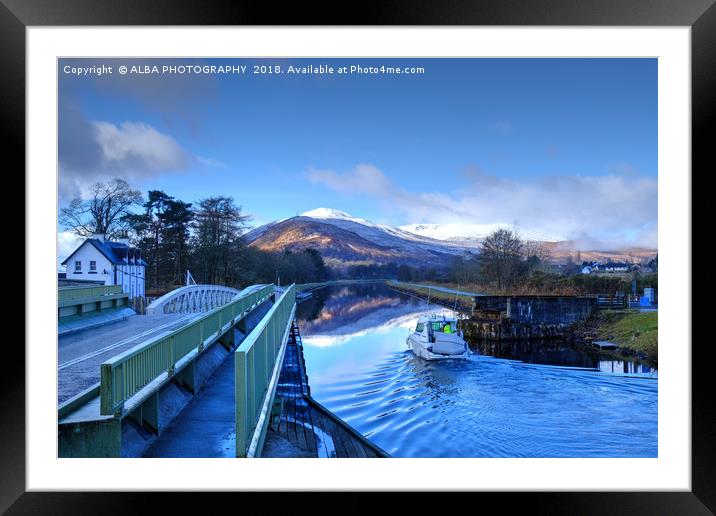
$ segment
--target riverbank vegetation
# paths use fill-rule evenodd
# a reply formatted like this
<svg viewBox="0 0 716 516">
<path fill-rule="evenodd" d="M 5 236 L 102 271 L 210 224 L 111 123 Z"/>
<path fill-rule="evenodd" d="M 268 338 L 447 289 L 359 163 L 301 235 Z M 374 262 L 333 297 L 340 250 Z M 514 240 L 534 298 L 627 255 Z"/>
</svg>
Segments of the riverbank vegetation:
<svg viewBox="0 0 716 516">
<path fill-rule="evenodd" d="M 616 343 L 620 349 L 645 357 L 654 362 L 658 363 L 658 312 L 605 311 L 599 314 L 597 320 L 598 335 L 600 339 L 611 341 Z"/>
<path fill-rule="evenodd" d="M 616 344 L 620 353 L 627 355 L 636 355 L 646 359 L 656 365 L 658 364 L 658 311 L 643 312 L 635 310 L 607 310 L 593 313 L 587 320 L 574 327 L 574 336 L 577 342 L 588 344 L 594 341 L 602 340 L 612 342 Z"/>
<path fill-rule="evenodd" d="M 644 288 L 651 287 L 658 290 L 658 274 L 654 272 L 642 273 L 635 270 L 627 273 L 581 274 L 575 263 L 556 264 L 542 247 L 531 242 L 522 243 L 512 235 L 508 236 L 495 235 L 497 242 L 488 241 L 489 250 L 481 249 L 479 254 L 470 254 L 454 257 L 444 269 L 427 268 L 405 264 L 368 264 L 351 266 L 337 273 L 341 277 L 356 279 L 369 279 L 384 278 L 395 279 L 402 282 L 431 284 L 453 289 L 493 295 L 583 295 L 629 293 L 634 286 L 637 292 L 643 292 Z"/>
<path fill-rule="evenodd" d="M 467 291 L 490 295 L 587 295 L 604 294 L 613 295 L 617 292 L 626 293 L 632 290 L 632 281 L 636 279 L 636 286 L 637 292 L 642 292 L 645 287 L 657 287 L 658 273 L 651 273 L 643 274 L 636 272 L 626 275 L 585 275 L 581 274 L 569 275 L 552 272 L 538 271 L 514 284 L 500 288 L 494 283 L 486 279 L 474 279 L 464 283 L 458 282 L 453 279 L 433 282 L 445 287 Z"/>
<path fill-rule="evenodd" d="M 621 274 L 581 274 L 579 265 L 570 259 L 565 263 L 558 266 L 550 259 L 549 252 L 542 244 L 534 242 L 524 242 L 514 233 L 508 230 L 499 229 L 485 239 L 481 246 L 479 254 L 459 256 L 455 258 L 443 283 L 453 288 L 459 285 L 461 289 L 488 294 L 538 295 L 543 294 L 563 295 L 614 294 L 618 292 L 627 293 L 632 289 L 632 282 L 636 281 L 635 287 L 639 293 L 646 287 L 657 287 L 658 280 L 657 273 L 642 274 L 637 271 Z"/>
<path fill-rule="evenodd" d="M 453 306 L 457 300 L 458 308 L 462 308 L 471 311 L 473 303 L 473 296 L 462 294 L 458 294 L 446 292 L 425 286 L 416 285 L 416 284 L 407 285 L 403 283 L 392 280 L 388 280 L 387 285 L 392 288 L 427 299 L 429 297 L 431 301 L 449 306 Z"/>
</svg>

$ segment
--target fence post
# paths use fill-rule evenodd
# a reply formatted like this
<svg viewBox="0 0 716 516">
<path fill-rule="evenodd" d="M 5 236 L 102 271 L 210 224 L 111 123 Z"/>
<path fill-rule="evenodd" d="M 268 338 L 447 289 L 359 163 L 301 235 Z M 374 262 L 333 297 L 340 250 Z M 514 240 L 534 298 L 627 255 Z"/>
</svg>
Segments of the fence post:
<svg viewBox="0 0 716 516">
<path fill-rule="evenodd" d="M 247 370 L 246 353 L 237 351 L 235 354 L 235 413 L 236 437 L 236 457 L 246 457 L 248 433 L 248 402 L 246 384 L 241 380 L 247 378 Z"/>
<path fill-rule="evenodd" d="M 110 364 L 101 364 L 100 371 L 101 371 L 100 394 L 100 414 L 105 415 L 111 415 L 113 412 L 113 404 L 114 400 L 113 391 L 113 387 L 112 368 Z"/>
<path fill-rule="evenodd" d="M 256 359 L 255 346 L 247 350 L 246 365 L 246 373 L 247 395 L 248 398 L 247 409 L 248 407 L 247 416 L 252 421 L 256 411 L 256 370 L 255 363 Z"/>
<path fill-rule="evenodd" d="M 170 376 L 174 373 L 175 365 L 176 364 L 175 359 L 175 340 L 173 335 L 169 337 L 169 359 L 170 365 L 167 371 Z"/>
</svg>

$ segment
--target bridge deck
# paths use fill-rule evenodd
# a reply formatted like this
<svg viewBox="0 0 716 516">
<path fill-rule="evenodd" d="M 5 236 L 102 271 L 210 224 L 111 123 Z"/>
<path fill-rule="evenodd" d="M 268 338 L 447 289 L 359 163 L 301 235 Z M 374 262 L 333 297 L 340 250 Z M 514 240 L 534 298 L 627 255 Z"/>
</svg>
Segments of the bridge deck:
<svg viewBox="0 0 716 516">
<path fill-rule="evenodd" d="M 339 458 L 372 458 L 386 456 L 387 454 L 361 436 L 354 430 L 310 397 L 300 335 L 294 325 L 287 347 L 277 387 L 276 400 L 282 400 L 281 414 L 268 431 L 262 457 L 316 457 Z"/>
<path fill-rule="evenodd" d="M 179 327 L 200 314 L 163 314 L 161 315 L 134 315 L 125 320 L 100 327 L 85 330 L 58 338 L 58 404 L 62 402 L 94 384 L 100 381 L 100 363 L 146 340 Z"/>
<path fill-rule="evenodd" d="M 234 369 L 233 354 L 230 353 L 228 357 L 214 373 L 206 385 L 168 427 L 164 429 L 157 439 L 143 456 L 147 457 L 176 458 L 234 458 L 236 453 Z"/>
<path fill-rule="evenodd" d="M 100 381 L 100 364 L 109 359 L 147 340 L 185 325 L 194 318 L 204 314 L 198 313 L 174 313 L 170 314 L 134 315 L 124 320 L 58 337 L 58 404 L 63 402 Z M 241 291 L 241 294 L 249 293 L 262 287 L 262 285 L 254 285 Z"/>
<path fill-rule="evenodd" d="M 161 429 L 161 433 L 143 455 L 144 457 L 165 458 L 208 458 L 227 457 L 234 458 L 236 453 L 235 396 L 235 363 L 232 351 L 213 373 L 195 396 L 170 424 Z M 271 301 L 266 301 L 245 317 L 245 328 L 249 333 L 254 329 L 269 310 L 272 305 Z M 237 347 L 246 335 L 242 336 L 236 343 Z"/>
</svg>

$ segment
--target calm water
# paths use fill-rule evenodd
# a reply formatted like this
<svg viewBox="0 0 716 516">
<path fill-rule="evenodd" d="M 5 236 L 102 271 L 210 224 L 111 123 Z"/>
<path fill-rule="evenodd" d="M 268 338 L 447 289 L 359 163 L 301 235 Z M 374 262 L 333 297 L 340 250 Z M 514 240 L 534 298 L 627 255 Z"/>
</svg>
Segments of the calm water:
<svg viewBox="0 0 716 516">
<path fill-rule="evenodd" d="M 531 344 L 519 343 L 506 346 L 473 346 L 468 360 L 425 361 L 412 355 L 404 341 L 419 315 L 426 310 L 425 302 L 397 293 L 381 285 L 326 288 L 315 293 L 314 298 L 299 305 L 298 315 L 304 342 L 304 351 L 312 396 L 395 457 L 657 457 L 657 373 L 644 364 L 620 361 L 612 356 L 585 352 L 555 343 Z"/>
</svg>

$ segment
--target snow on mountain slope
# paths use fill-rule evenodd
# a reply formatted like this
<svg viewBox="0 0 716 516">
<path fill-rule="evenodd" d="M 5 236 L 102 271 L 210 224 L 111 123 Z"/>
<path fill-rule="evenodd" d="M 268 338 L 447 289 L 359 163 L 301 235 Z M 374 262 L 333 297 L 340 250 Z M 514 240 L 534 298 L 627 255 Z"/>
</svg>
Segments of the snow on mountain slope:
<svg viewBox="0 0 716 516">
<path fill-rule="evenodd" d="M 372 227 L 376 227 L 378 226 L 364 219 L 354 217 L 340 210 L 329 208 L 318 208 L 303 213 L 299 216 L 322 220 L 344 220 L 353 222 Z"/>
<path fill-rule="evenodd" d="M 380 245 L 398 247 L 402 249 L 409 249 L 417 246 L 423 249 L 452 253 L 461 253 L 465 250 L 463 246 L 454 242 L 444 241 L 413 233 L 392 226 L 375 224 L 365 219 L 354 217 L 342 211 L 329 208 L 318 208 L 301 214 L 300 217 L 305 217 L 322 221 L 355 233 L 360 236 Z"/>
<path fill-rule="evenodd" d="M 498 229 L 507 229 L 517 233 L 522 239 L 534 241 L 549 242 L 558 242 L 566 240 L 558 236 L 548 235 L 533 229 L 520 227 L 510 224 L 412 224 L 399 227 L 399 229 L 418 235 L 430 238 L 444 241 L 461 242 L 467 243 L 472 242 L 477 243 L 493 232 Z"/>
<path fill-rule="evenodd" d="M 411 224 L 396 228 L 391 226 L 375 224 L 365 219 L 354 217 L 340 210 L 322 207 L 302 213 L 300 216 L 307 217 L 345 226 L 341 221 L 357 224 L 371 228 L 375 228 L 397 237 L 413 241 L 427 239 L 449 242 L 468 242 L 481 240 L 496 230 L 502 228 L 511 230 L 518 233 L 522 239 L 547 242 L 558 242 L 566 239 L 556 236 L 548 235 L 533 229 L 520 227 L 510 224 Z"/>
</svg>

